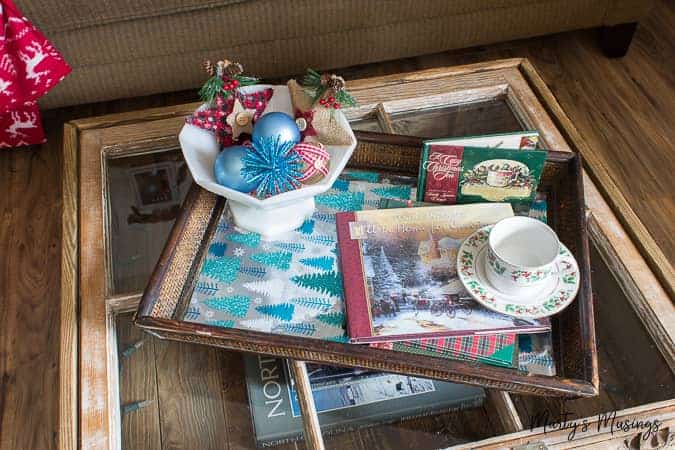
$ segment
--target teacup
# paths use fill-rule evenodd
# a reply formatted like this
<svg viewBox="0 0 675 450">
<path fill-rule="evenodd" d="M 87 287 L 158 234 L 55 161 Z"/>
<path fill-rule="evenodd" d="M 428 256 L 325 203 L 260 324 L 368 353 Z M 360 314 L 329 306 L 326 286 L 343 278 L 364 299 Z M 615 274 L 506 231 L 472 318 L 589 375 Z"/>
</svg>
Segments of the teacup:
<svg viewBox="0 0 675 450">
<path fill-rule="evenodd" d="M 488 171 L 487 177 L 486 181 L 489 186 L 496 187 L 504 187 L 508 185 L 511 180 L 513 176 L 513 171 L 509 169 L 510 170 L 492 170 Z"/>
<path fill-rule="evenodd" d="M 554 274 L 555 261 L 559 254 L 560 242 L 555 232 L 544 223 L 536 219 L 518 216 L 504 219 L 496 223 L 491 230 L 488 238 L 487 261 L 486 275 L 491 284 L 497 289 L 508 294 L 514 294 L 525 289 L 540 287 Z"/>
</svg>

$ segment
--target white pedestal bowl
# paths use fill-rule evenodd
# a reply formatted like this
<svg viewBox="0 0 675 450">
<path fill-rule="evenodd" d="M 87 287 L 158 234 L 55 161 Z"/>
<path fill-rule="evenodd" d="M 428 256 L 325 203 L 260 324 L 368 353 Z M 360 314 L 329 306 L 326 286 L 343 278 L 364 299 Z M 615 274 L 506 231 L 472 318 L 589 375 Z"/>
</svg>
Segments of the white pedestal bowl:
<svg viewBox="0 0 675 450">
<path fill-rule="evenodd" d="M 356 139 L 344 114 L 338 110 L 334 117 L 349 131 L 353 142 L 349 145 L 324 145 L 330 156 L 330 166 L 328 175 L 319 182 L 264 199 L 257 198 L 249 194 L 236 191 L 218 184 L 215 179 L 214 170 L 214 163 L 220 151 L 220 147 L 213 133 L 189 124 L 184 125 L 179 135 L 179 140 L 184 158 L 195 182 L 204 189 L 226 198 L 236 226 L 245 230 L 260 233 L 266 240 L 297 228 L 313 213 L 315 207 L 314 196 L 324 192 L 330 188 L 347 163 L 356 146 Z M 276 111 L 284 112 L 293 117 L 293 110 L 287 86 L 258 85 L 241 88 L 244 93 L 270 87 L 274 89 L 274 93 L 263 114 Z"/>
</svg>

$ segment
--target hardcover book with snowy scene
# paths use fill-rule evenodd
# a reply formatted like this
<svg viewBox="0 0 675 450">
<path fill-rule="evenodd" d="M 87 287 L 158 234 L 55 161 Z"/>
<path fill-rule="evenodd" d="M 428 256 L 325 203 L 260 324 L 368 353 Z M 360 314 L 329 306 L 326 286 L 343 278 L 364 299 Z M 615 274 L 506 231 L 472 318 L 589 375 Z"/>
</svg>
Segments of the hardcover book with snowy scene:
<svg viewBox="0 0 675 450">
<path fill-rule="evenodd" d="M 374 347 L 458 360 L 478 361 L 482 363 L 504 367 L 518 368 L 523 371 L 530 373 L 539 373 L 551 376 L 555 375 L 555 366 L 552 359 L 551 336 L 549 331 L 543 334 L 525 334 L 519 335 L 508 333 L 485 336 L 480 335 L 390 342 L 374 343 L 369 344 Z M 547 223 L 547 207 L 546 194 L 538 193 L 533 204 L 526 208 L 521 205 L 512 205 L 515 214 L 532 217 Z M 438 206 L 437 204 L 407 200 L 399 200 L 388 198 L 382 198 L 378 209 L 385 209 L 430 206 Z M 524 348 L 528 353 L 524 354 L 520 346 L 520 341 L 524 342 Z M 548 347 L 541 343 L 548 339 Z M 541 345 L 530 345 L 533 342 Z"/>
<path fill-rule="evenodd" d="M 457 277 L 456 268 L 456 255 L 462 240 L 481 227 L 513 215 L 511 205 L 502 203 L 479 204 L 346 212 L 337 214 L 337 227 L 346 302 L 348 331 L 351 343 L 364 343 L 398 341 L 423 338 L 516 332 L 520 333 L 546 331 L 550 329 L 550 321 L 546 319 L 519 319 L 493 312 L 481 306 L 470 297 Z"/>
</svg>

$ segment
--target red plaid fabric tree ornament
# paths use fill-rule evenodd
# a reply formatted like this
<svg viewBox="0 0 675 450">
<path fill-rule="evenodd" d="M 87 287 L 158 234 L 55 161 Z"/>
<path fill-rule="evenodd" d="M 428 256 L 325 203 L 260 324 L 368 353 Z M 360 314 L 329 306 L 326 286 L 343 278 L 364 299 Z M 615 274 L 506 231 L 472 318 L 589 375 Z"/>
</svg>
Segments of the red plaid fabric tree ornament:
<svg viewBox="0 0 675 450">
<path fill-rule="evenodd" d="M 253 125 L 263 113 L 273 95 L 274 91 L 272 88 L 266 88 L 253 91 L 249 90 L 245 93 L 239 90 L 236 91 L 236 97 L 232 110 L 226 119 L 227 124 L 231 127 L 231 131 L 234 141 L 240 141 L 242 135 L 247 136 L 252 135 Z"/>
<path fill-rule="evenodd" d="M 227 60 L 219 61 L 214 64 L 208 60 L 203 63 L 203 68 L 210 77 L 199 91 L 200 98 L 208 105 L 199 109 L 191 116 L 186 119 L 187 123 L 214 133 L 217 141 L 224 146 L 230 146 L 235 142 L 231 125 L 227 123 L 226 117 L 233 111 L 235 99 L 243 100 L 256 105 L 256 114 L 261 114 L 271 97 L 271 92 L 261 91 L 261 97 L 249 97 L 238 90 L 240 87 L 252 85 L 258 82 L 258 78 L 243 76 L 243 68 L 241 64 Z"/>
<path fill-rule="evenodd" d="M 272 97 L 274 92 L 272 88 L 266 88 L 264 89 L 250 93 L 244 93 L 240 91 L 237 91 L 237 97 L 242 104 L 244 108 L 256 110 L 253 116 L 254 122 L 261 116 Z"/>
<path fill-rule="evenodd" d="M 221 95 L 217 95 L 213 106 L 211 106 L 195 111 L 192 116 L 186 118 L 186 123 L 190 124 L 214 133 L 217 141 L 224 146 L 229 146 L 233 144 L 231 127 L 225 121 L 227 115 L 231 113 L 233 107 L 234 101 L 233 97 L 226 99 Z"/>
</svg>

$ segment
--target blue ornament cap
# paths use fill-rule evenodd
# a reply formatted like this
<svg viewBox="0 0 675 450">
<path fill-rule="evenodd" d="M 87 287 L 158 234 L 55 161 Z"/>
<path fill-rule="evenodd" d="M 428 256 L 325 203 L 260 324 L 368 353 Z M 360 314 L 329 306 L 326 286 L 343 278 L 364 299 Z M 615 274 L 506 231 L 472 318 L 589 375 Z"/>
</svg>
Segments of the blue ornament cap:
<svg viewBox="0 0 675 450">
<path fill-rule="evenodd" d="M 278 136 L 280 142 L 291 142 L 295 144 L 299 143 L 301 139 L 301 133 L 294 119 L 289 115 L 282 112 L 270 112 L 260 117 L 253 126 L 252 137 L 253 142 L 262 138 L 270 138 Z"/>
<path fill-rule="evenodd" d="M 256 184 L 255 194 L 260 198 L 266 198 L 284 192 L 296 189 L 301 186 L 299 179 L 302 175 L 302 157 L 292 149 L 296 144 L 291 141 L 282 141 L 279 135 L 272 137 L 259 137 L 253 141 L 253 147 L 244 157 L 242 161 L 243 165 L 241 172 L 245 179 L 252 183 Z"/>
<path fill-rule="evenodd" d="M 246 178 L 243 172 L 244 165 L 243 158 L 252 150 L 244 146 L 230 146 L 223 149 L 216 159 L 214 167 L 214 173 L 217 183 L 225 187 L 244 193 L 250 193 L 258 187 L 259 180 L 253 180 Z"/>
</svg>

